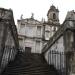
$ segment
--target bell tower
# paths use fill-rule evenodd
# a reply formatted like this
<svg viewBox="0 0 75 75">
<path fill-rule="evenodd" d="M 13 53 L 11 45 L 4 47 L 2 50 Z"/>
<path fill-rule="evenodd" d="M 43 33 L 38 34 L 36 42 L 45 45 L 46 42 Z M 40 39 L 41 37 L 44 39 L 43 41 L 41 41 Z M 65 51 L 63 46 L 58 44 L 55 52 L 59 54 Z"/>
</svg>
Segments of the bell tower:
<svg viewBox="0 0 75 75">
<path fill-rule="evenodd" d="M 59 11 L 53 4 L 48 11 L 47 15 L 48 21 L 48 22 L 53 23 L 59 23 Z"/>
</svg>

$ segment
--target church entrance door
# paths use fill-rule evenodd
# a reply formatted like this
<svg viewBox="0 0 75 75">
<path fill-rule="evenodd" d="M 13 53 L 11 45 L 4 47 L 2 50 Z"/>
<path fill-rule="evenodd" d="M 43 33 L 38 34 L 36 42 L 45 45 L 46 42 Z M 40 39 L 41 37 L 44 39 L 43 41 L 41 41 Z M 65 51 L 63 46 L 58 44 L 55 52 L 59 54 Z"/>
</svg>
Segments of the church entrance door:
<svg viewBox="0 0 75 75">
<path fill-rule="evenodd" d="M 25 47 L 25 52 L 30 53 L 31 53 L 31 47 Z"/>
</svg>

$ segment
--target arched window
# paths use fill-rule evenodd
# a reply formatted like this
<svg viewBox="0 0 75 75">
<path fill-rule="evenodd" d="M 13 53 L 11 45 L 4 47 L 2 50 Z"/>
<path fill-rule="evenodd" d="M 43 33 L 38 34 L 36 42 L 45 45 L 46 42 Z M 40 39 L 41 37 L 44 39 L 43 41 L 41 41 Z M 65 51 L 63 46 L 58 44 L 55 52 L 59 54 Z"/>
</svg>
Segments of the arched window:
<svg viewBox="0 0 75 75">
<path fill-rule="evenodd" d="M 56 19 L 56 15 L 57 14 L 53 13 L 53 19 Z"/>
</svg>

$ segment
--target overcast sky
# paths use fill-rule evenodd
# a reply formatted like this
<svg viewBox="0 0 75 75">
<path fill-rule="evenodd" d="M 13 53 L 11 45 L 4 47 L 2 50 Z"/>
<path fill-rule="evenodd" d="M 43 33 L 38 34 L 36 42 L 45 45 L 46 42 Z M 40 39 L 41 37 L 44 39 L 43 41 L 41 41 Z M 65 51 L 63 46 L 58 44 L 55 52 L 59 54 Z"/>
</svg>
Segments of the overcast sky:
<svg viewBox="0 0 75 75">
<path fill-rule="evenodd" d="M 23 18 L 30 18 L 31 17 L 31 13 L 34 13 L 34 18 L 40 21 L 42 18 L 42 17 L 46 19 L 47 21 L 47 13 L 49 9 L 52 4 L 56 6 L 57 8 L 58 6 L 59 12 L 60 10 L 59 15 L 60 22 L 61 24 L 64 20 L 66 16 L 67 12 L 67 11 L 74 10 L 75 10 L 75 0 L 0 0 L 0 7 L 7 8 L 7 9 L 11 8 L 13 10 L 15 22 L 17 22 L 17 19 L 20 19 L 21 14 L 23 14 Z"/>
</svg>

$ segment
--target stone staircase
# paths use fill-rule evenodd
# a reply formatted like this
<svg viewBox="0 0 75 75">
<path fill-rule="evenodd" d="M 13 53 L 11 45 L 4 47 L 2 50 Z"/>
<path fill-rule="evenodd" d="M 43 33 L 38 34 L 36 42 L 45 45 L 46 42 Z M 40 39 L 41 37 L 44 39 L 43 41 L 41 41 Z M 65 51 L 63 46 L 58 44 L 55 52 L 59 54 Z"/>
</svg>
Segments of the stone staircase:
<svg viewBox="0 0 75 75">
<path fill-rule="evenodd" d="M 20 52 L 16 55 L 16 59 L 15 57 L 14 61 L 10 62 L 3 72 L 2 73 L 1 75 L 58 75 L 57 71 L 56 70 L 53 66 L 49 66 L 44 59 L 42 55 L 43 54 L 33 53 L 24 53 Z"/>
</svg>

